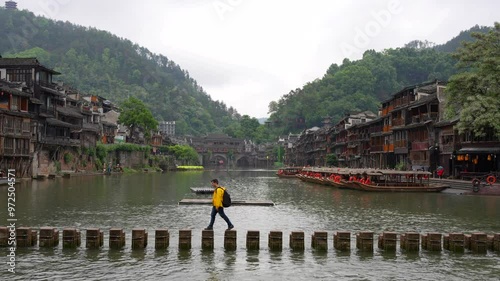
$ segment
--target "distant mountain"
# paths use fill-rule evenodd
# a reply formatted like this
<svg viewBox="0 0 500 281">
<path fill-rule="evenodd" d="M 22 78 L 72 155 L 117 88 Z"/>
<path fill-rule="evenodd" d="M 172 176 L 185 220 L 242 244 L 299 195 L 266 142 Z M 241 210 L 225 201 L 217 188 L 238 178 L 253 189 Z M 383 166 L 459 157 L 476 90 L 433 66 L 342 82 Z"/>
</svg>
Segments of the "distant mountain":
<svg viewBox="0 0 500 281">
<path fill-rule="evenodd" d="M 222 102 L 214 101 L 189 74 L 173 61 L 162 55 L 155 54 L 145 48 L 105 31 L 76 25 L 68 22 L 54 21 L 43 17 L 39 17 L 28 11 L 7 10 L 0 7 L 0 54 L 5 57 L 37 57 L 41 63 L 62 73 L 57 79 L 73 86 L 82 91 L 102 96 L 118 103 L 133 95 L 145 102 L 159 120 L 176 121 L 176 132 L 181 135 L 199 135 L 211 132 L 222 132 L 223 128 L 235 123 L 237 118 L 241 117 L 235 109 L 227 106 Z"/>
</svg>

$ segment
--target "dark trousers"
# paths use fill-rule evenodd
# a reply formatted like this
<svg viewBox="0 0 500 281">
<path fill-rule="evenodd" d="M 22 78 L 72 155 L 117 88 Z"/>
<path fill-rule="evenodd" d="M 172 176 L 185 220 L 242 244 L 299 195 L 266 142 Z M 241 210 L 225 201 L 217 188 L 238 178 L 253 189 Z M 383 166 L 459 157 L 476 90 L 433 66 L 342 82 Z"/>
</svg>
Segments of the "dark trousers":
<svg viewBox="0 0 500 281">
<path fill-rule="evenodd" d="M 218 210 L 213 206 L 211 214 L 211 219 L 210 223 L 208 227 L 211 228 L 213 227 L 217 213 L 225 220 L 229 228 L 232 224 L 228 217 L 225 215 L 223 207 L 219 207 Z"/>
</svg>

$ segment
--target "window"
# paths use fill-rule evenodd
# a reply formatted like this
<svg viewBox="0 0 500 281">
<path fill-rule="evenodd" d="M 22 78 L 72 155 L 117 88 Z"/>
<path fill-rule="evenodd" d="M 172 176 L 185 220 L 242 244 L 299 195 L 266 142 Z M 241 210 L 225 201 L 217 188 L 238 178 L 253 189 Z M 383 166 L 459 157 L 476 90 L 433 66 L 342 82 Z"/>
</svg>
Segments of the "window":
<svg viewBox="0 0 500 281">
<path fill-rule="evenodd" d="M 11 99 L 11 108 L 9 109 L 13 110 L 17 110 L 18 108 L 18 97 L 16 96 L 12 96 Z"/>
<path fill-rule="evenodd" d="M 7 80 L 13 82 L 26 82 L 27 84 L 31 83 L 32 79 L 31 79 L 32 74 L 31 69 L 7 69 Z"/>
<path fill-rule="evenodd" d="M 19 98 L 19 109 L 20 111 L 24 111 L 27 112 L 28 110 L 28 99 L 26 98 Z"/>
<path fill-rule="evenodd" d="M 30 131 L 30 121 L 29 119 L 25 120 L 27 119 L 23 120 L 22 125 L 22 131 L 25 132 L 29 133 Z"/>
</svg>

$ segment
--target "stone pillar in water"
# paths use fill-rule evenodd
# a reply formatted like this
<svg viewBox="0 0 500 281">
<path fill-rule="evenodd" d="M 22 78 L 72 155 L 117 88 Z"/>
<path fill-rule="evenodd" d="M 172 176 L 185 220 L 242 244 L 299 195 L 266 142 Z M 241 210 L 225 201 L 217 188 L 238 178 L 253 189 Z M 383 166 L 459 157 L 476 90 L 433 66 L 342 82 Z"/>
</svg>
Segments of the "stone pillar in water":
<svg viewBox="0 0 500 281">
<path fill-rule="evenodd" d="M 296 231 L 297 232 L 291 232 L 290 237 L 290 248 L 293 250 L 304 250 L 304 232 L 300 232 Z"/>
<path fill-rule="evenodd" d="M 325 231 L 315 231 L 313 235 L 312 234 L 311 245 L 313 249 L 325 251 L 328 249 L 328 241 L 327 236 L 328 238 L 328 233 Z"/>
<path fill-rule="evenodd" d="M 165 249 L 169 247 L 169 231 L 166 229 L 157 229 L 155 232 L 155 249 Z"/>
<path fill-rule="evenodd" d="M 39 246 L 42 247 L 53 247 L 58 245 L 59 243 L 59 230 L 53 227 L 42 227 L 40 229 Z"/>
<path fill-rule="evenodd" d="M 343 231 L 339 231 L 334 234 L 333 238 L 334 242 L 334 247 L 336 250 L 343 251 L 350 251 L 351 245 L 351 233 L 349 232 Z"/>
<path fill-rule="evenodd" d="M 147 247 L 148 241 L 148 234 L 146 230 L 147 229 L 139 228 L 134 228 L 132 231 L 132 249 L 143 249 Z"/>
<path fill-rule="evenodd" d="M 187 250 L 191 249 L 191 238 L 192 234 L 191 230 L 179 230 L 179 249 L 182 250 Z"/>
<path fill-rule="evenodd" d="M 80 231 L 75 228 L 64 228 L 63 231 L 63 248 L 76 248 L 80 246 L 81 244 L 81 236 Z"/>
<path fill-rule="evenodd" d="M 281 251 L 282 249 L 283 234 L 282 231 L 271 231 L 268 236 L 268 245 L 270 250 L 277 251 Z"/>
<path fill-rule="evenodd" d="M 237 244 L 237 232 L 234 230 L 226 230 L 224 236 L 224 248 L 227 250 L 236 250 Z"/>
<path fill-rule="evenodd" d="M 247 232 L 247 235 L 246 244 L 247 250 L 259 250 L 260 246 L 260 231 L 250 230 Z"/>
<path fill-rule="evenodd" d="M 126 236 L 124 230 L 121 228 L 111 228 L 109 231 L 109 248 L 112 249 L 121 249 L 125 246 L 126 242 Z"/>
<path fill-rule="evenodd" d="M 373 252 L 373 237 L 374 233 L 370 231 L 365 231 L 356 234 L 356 246 L 360 251 L 367 252 Z"/>
</svg>

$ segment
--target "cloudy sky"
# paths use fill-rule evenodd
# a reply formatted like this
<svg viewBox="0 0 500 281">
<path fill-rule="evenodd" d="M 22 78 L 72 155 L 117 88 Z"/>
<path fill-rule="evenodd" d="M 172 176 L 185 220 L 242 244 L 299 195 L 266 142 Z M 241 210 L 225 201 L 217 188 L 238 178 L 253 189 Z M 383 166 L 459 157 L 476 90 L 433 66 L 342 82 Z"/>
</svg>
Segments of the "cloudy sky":
<svg viewBox="0 0 500 281">
<path fill-rule="evenodd" d="M 431 1 L 381 0 L 372 1 L 302 0 L 151 0 L 132 1 L 128 0 L 17 0 L 19 9 L 27 9 L 39 15 L 105 30 L 139 44 L 154 52 L 163 54 L 189 72 L 214 100 L 221 100 L 228 106 L 236 108 L 239 113 L 258 118 L 268 116 L 268 106 L 270 101 L 277 101 L 291 90 L 317 78 L 321 78 L 332 63 L 341 64 L 344 58 L 355 60 L 360 58 L 366 49 L 380 50 L 399 47 L 412 40 L 419 39 L 441 44 L 476 24 L 492 26 L 495 21 L 500 21 L 500 1 L 486 0 Z"/>
</svg>

